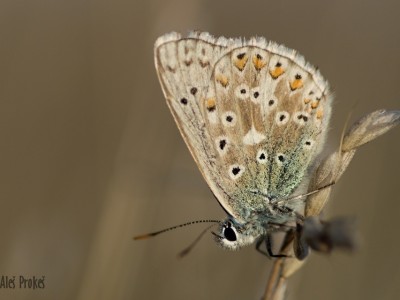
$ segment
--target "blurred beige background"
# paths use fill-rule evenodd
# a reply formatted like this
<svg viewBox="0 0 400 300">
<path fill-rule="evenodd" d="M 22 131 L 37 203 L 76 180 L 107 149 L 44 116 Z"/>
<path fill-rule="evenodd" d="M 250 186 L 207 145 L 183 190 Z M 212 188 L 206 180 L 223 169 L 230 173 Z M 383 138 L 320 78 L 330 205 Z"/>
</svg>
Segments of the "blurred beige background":
<svg viewBox="0 0 400 300">
<path fill-rule="evenodd" d="M 153 43 L 158 36 L 173 30 L 185 33 L 192 28 L 230 37 L 259 35 L 296 49 L 315 65 L 330 82 L 336 96 L 329 143 L 331 149 L 337 145 L 344 122 L 355 103 L 352 120 L 379 108 L 400 109 L 400 1 L 345 1 L 187 1 L 183 0 L 121 1 L 2 0 L 0 4 L 0 184 L 1 188 L 0 237 L 0 275 L 45 277 L 45 289 L 0 289 L 0 299 L 260 299 L 272 262 L 250 248 L 235 252 L 226 252 L 216 247 L 209 234 L 184 260 L 176 260 L 176 254 L 190 243 L 204 227 L 194 226 L 165 234 L 152 240 L 132 242 L 134 235 L 201 218 L 224 218 L 224 213 L 213 198 L 184 145 L 163 98 L 153 65 Z M 362 240 L 361 248 L 357 254 L 336 253 L 331 256 L 314 255 L 307 264 L 290 282 L 288 299 L 394 299 L 400 296 L 399 222 L 400 200 L 398 188 L 400 161 L 400 127 L 360 149 L 341 181 L 336 185 L 327 216 L 357 216 Z"/>
</svg>

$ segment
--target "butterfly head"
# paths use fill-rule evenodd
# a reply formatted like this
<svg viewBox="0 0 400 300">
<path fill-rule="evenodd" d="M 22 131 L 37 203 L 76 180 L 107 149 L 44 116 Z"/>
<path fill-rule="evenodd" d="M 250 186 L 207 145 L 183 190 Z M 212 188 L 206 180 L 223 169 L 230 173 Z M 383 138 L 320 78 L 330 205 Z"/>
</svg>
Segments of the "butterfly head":
<svg viewBox="0 0 400 300">
<path fill-rule="evenodd" d="M 249 226 L 249 224 L 240 224 L 236 222 L 233 219 L 229 218 L 219 224 L 218 233 L 213 232 L 216 242 L 221 246 L 226 249 L 231 250 L 237 250 L 243 247 L 251 244 L 262 234 L 262 230 L 255 230 L 253 226 Z"/>
</svg>

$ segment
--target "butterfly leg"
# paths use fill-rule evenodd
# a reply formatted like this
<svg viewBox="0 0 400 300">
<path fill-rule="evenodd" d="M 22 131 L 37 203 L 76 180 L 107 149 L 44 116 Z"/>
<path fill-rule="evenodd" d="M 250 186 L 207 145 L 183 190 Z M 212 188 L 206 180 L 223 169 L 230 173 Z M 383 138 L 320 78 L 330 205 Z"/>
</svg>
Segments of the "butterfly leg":
<svg viewBox="0 0 400 300">
<path fill-rule="evenodd" d="M 266 238 L 261 238 L 257 241 L 256 246 L 256 250 L 262 254 L 268 257 L 269 258 L 271 258 L 271 255 L 260 248 L 263 243 L 265 239 Z"/>
<path fill-rule="evenodd" d="M 270 234 L 268 234 L 263 238 L 259 239 L 256 244 L 256 250 L 269 258 L 277 258 L 288 257 L 287 255 L 279 254 L 274 254 L 272 250 L 272 244 L 271 242 L 272 238 Z M 267 252 L 266 252 L 260 248 L 262 244 L 265 241 Z"/>
</svg>

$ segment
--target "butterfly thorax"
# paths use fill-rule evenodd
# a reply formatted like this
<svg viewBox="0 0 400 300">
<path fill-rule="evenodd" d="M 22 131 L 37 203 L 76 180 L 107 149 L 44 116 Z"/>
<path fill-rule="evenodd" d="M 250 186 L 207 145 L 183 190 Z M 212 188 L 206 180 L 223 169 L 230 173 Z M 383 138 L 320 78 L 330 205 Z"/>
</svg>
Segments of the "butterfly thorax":
<svg viewBox="0 0 400 300">
<path fill-rule="evenodd" d="M 285 222 L 289 216 L 293 215 L 293 211 L 298 210 L 303 203 L 300 201 L 287 201 L 288 197 L 290 198 L 291 193 L 287 195 L 281 195 L 277 196 L 270 193 L 265 193 L 256 188 L 250 189 L 237 189 L 233 194 L 233 199 L 229 201 L 231 204 L 235 212 L 238 219 L 249 220 L 255 220 L 261 223 L 273 222 L 278 223 Z M 298 186 L 294 186 L 295 189 Z"/>
</svg>

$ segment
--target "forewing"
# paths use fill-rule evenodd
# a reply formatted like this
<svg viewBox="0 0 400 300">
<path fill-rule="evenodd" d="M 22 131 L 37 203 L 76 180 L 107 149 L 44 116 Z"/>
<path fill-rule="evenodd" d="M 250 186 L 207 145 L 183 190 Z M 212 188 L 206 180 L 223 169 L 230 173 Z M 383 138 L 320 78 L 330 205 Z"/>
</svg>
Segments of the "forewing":
<svg viewBox="0 0 400 300">
<path fill-rule="evenodd" d="M 218 155 L 206 127 L 203 112 L 201 108 L 211 83 L 210 79 L 215 62 L 229 49 L 229 45 L 233 42 L 228 40 L 218 43 L 206 33 L 193 33 L 187 38 L 182 38 L 178 33 L 171 33 L 159 38 L 155 45 L 155 63 L 158 75 L 165 97 L 179 129 L 191 153 L 207 183 L 223 208 L 234 217 L 240 219 L 229 204 L 229 196 L 221 182 L 217 163 Z"/>
</svg>

